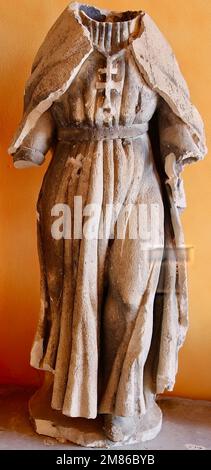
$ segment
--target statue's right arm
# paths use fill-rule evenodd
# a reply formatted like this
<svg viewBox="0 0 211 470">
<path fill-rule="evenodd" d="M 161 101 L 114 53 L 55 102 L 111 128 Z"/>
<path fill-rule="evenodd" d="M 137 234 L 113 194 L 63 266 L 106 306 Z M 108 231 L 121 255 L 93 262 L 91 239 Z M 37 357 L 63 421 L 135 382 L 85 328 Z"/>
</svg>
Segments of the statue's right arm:
<svg viewBox="0 0 211 470">
<path fill-rule="evenodd" d="M 19 169 L 24 168 L 35 166 L 40 166 L 44 162 L 46 154 L 53 144 L 55 132 L 55 124 L 52 116 L 50 111 L 46 111 L 39 119 L 34 127 L 25 138 L 22 143 L 18 150 L 12 155 L 15 168 Z"/>
</svg>

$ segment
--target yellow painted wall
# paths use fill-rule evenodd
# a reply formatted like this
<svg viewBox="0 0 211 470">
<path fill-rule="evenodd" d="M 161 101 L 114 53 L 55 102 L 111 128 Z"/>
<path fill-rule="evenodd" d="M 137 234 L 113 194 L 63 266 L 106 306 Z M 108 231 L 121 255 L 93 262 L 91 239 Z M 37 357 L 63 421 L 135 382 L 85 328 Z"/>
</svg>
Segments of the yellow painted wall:
<svg viewBox="0 0 211 470">
<path fill-rule="evenodd" d="M 0 41 L 1 47 L 0 70 L 0 187 L 1 191 L 0 204 L 0 304 L 1 311 L 0 338 L 0 382 L 26 384 L 39 383 L 40 373 L 29 368 L 29 354 L 39 310 L 39 272 L 36 248 L 35 206 L 38 192 L 46 166 L 39 169 L 18 171 L 13 168 L 11 160 L 7 155 L 6 148 L 21 116 L 23 88 L 34 55 L 48 29 L 67 4 L 67 0 L 0 0 Z M 211 212 L 210 208 L 211 192 L 211 160 L 207 157 L 205 161 L 187 169 L 184 176 L 187 194 L 188 208 L 183 217 L 187 243 L 194 246 L 194 258 L 189 267 L 190 313 L 190 329 L 186 343 L 180 355 L 180 368 L 174 393 L 181 396 L 206 399 L 211 399 L 211 309 L 210 305 L 211 287 Z M 152 16 L 173 46 L 191 90 L 192 98 L 205 120 L 209 146 L 210 134 L 210 70 L 210 44 L 211 0 L 148 0 L 132 1 L 92 0 L 99 6 L 120 10 L 137 9 L 145 10 Z"/>
</svg>

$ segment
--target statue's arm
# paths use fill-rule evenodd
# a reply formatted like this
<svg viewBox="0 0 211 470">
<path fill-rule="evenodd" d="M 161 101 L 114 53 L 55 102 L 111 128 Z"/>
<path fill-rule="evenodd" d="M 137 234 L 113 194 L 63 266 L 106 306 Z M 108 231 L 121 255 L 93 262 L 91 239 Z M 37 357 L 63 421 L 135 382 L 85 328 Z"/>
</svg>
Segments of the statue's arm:
<svg viewBox="0 0 211 470">
<path fill-rule="evenodd" d="M 166 175 L 166 183 L 170 189 L 175 205 L 181 210 L 186 207 L 186 200 L 182 176 L 182 172 L 185 165 L 200 160 L 200 152 L 195 139 L 193 133 L 187 124 L 186 124 L 174 113 L 163 99 L 160 99 L 158 110 L 160 148 Z"/>
<path fill-rule="evenodd" d="M 23 168 L 35 166 L 40 166 L 44 162 L 46 154 L 53 144 L 55 132 L 55 124 L 52 116 L 50 111 L 46 111 L 39 119 L 34 127 L 25 138 L 22 143 L 18 150 L 12 155 L 14 163 L 15 168 Z"/>
</svg>

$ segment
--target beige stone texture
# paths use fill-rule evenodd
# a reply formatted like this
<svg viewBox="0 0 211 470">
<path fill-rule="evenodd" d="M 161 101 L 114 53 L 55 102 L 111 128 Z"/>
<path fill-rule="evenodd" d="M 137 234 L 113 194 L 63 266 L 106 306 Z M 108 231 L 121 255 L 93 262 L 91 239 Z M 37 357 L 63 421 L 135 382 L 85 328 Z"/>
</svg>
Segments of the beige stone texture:
<svg viewBox="0 0 211 470">
<path fill-rule="evenodd" d="M 30 401 L 30 408 L 38 433 L 71 440 L 84 446 L 107 446 L 100 424 L 105 414 L 104 429 L 109 440 L 133 442 L 154 438 L 161 428 L 162 416 L 155 402 L 156 394 L 173 388 L 177 371 L 177 357 L 186 335 L 188 324 L 187 280 L 184 239 L 179 212 L 186 207 L 185 195 L 181 173 L 185 165 L 202 159 L 207 152 L 202 119 L 190 99 L 188 88 L 171 48 L 150 17 L 144 11 L 120 13 L 102 11 L 77 3 L 69 5 L 49 32 L 35 59 L 25 93 L 23 118 L 9 150 L 17 168 L 42 164 L 48 150 L 53 149 L 53 157 L 45 176 L 38 201 L 38 244 L 41 272 L 41 308 L 39 322 L 31 354 L 31 366 L 52 373 L 51 388 L 47 385 Z M 101 210 L 95 216 L 95 236 L 91 239 L 84 236 L 75 239 L 73 235 L 59 239 L 52 236 L 52 210 L 56 204 L 66 204 L 74 215 L 75 196 L 81 197 L 84 212 L 93 203 Z M 148 220 L 141 218 L 143 228 L 148 222 L 156 241 L 129 238 L 129 222 L 133 207 L 138 208 L 147 207 Z M 101 237 L 101 216 L 109 205 L 117 208 L 114 218 L 108 218 L 107 236 Z M 124 238 L 114 237 L 126 206 L 130 208 L 123 224 Z M 151 211 L 153 205 L 157 208 L 158 224 Z M 83 229 L 87 226 L 83 217 Z"/>
</svg>

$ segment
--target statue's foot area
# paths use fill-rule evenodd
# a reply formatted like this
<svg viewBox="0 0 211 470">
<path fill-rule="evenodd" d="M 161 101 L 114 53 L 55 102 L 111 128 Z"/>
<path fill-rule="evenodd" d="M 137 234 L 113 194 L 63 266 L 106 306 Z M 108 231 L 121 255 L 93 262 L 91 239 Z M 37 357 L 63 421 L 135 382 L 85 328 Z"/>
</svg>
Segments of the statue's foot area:
<svg viewBox="0 0 211 470">
<path fill-rule="evenodd" d="M 104 425 L 103 429 L 105 434 L 108 439 L 114 442 L 123 442 L 125 441 L 134 434 L 135 430 L 135 418 L 133 417 L 122 417 L 110 415 L 105 415 L 104 418 Z"/>
<path fill-rule="evenodd" d="M 153 403 L 151 407 L 147 410 L 146 414 L 141 416 L 129 417 L 121 417 L 110 415 L 104 415 L 104 425 L 103 429 L 105 434 L 108 439 L 114 442 L 123 442 L 128 444 L 135 442 L 143 442 L 149 440 L 154 439 L 161 430 L 162 422 L 162 413 L 160 409 L 156 403 Z"/>
<path fill-rule="evenodd" d="M 160 431 L 162 423 L 162 414 L 160 408 L 154 402 L 145 415 L 136 418 L 124 417 L 114 417 L 111 415 L 103 415 L 99 416 L 95 419 L 71 418 L 66 417 L 62 413 L 51 408 L 51 399 L 52 391 L 49 387 L 45 385 L 32 397 L 29 404 L 30 416 L 35 428 L 36 432 L 41 435 L 52 437 L 61 442 L 71 442 L 84 447 L 107 448 L 124 443 L 124 445 L 133 444 L 146 441 L 155 438 Z"/>
</svg>

